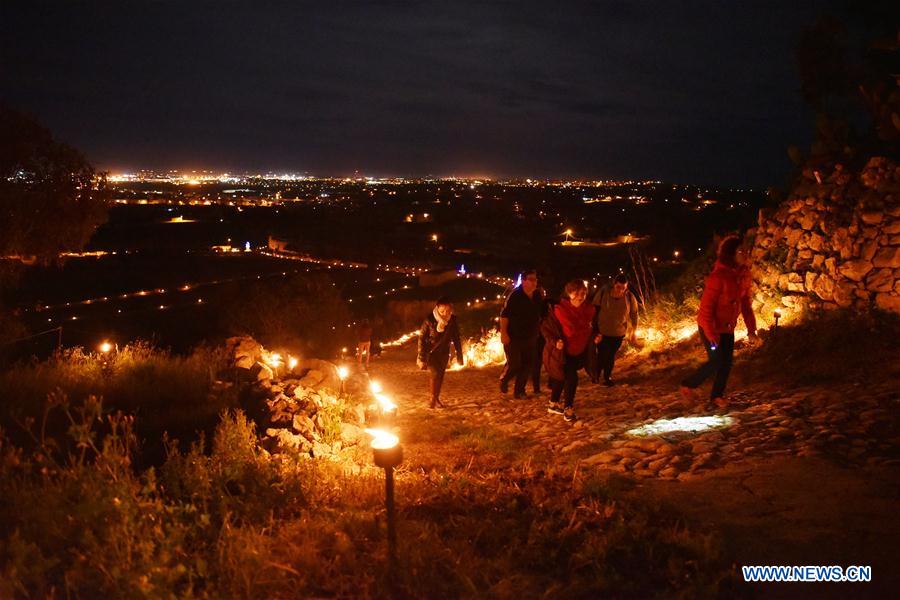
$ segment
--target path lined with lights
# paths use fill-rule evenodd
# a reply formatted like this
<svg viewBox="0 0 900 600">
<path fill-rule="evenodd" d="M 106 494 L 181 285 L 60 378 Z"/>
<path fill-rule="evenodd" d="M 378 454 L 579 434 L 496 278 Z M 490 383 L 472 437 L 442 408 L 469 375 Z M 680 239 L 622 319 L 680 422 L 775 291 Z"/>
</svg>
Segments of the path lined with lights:
<svg viewBox="0 0 900 600">
<path fill-rule="evenodd" d="M 812 388 L 785 394 L 764 384 L 738 389 L 730 395 L 731 404 L 725 409 L 707 407 L 704 397 L 691 406 L 683 406 L 676 377 L 668 376 L 671 381 L 638 376 L 633 369 L 646 357 L 636 356 L 617 365 L 619 385 L 612 388 L 592 384 L 582 376 L 575 405 L 579 420 L 571 424 L 546 412 L 547 392 L 518 401 L 498 391 L 499 365 L 447 373 L 441 397 L 447 409 L 429 410 L 428 373 L 416 369 L 414 345 L 408 345 L 373 362 L 369 375 L 381 383 L 397 407 L 398 436 L 422 426 L 433 431 L 435 419 L 448 427 L 489 429 L 491 438 L 511 437 L 528 443 L 534 453 L 552 457 L 553 461 L 576 463 L 586 469 L 598 469 L 669 480 L 691 479 L 735 461 L 769 460 L 773 456 L 838 456 L 843 460 L 867 465 L 900 464 L 885 448 L 889 440 L 870 433 L 879 430 L 892 431 L 897 424 L 896 395 L 887 383 L 878 383 L 863 396 L 848 399 L 850 390 Z M 695 356 L 681 356 L 681 360 L 700 360 L 700 350 L 690 349 Z M 831 402 L 841 408 L 833 413 Z"/>
</svg>

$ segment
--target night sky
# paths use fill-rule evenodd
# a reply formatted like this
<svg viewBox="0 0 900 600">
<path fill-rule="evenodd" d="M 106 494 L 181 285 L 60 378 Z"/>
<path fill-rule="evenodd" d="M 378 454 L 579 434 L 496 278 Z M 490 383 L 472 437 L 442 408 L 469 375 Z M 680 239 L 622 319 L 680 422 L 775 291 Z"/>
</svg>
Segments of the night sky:
<svg viewBox="0 0 900 600">
<path fill-rule="evenodd" d="M 460 175 L 663 179 L 668 181 L 744 185 L 782 184 L 790 168 L 785 147 L 810 142 L 813 119 L 801 101 L 793 49 L 800 33 L 833 3 L 782 1 L 763 2 L 481 2 L 252 3 L 213 2 L 145 3 L 3 2 L 0 11 L 0 101 L 33 114 L 62 139 L 78 147 L 101 168 L 116 171 L 143 168 L 287 171 L 324 175 Z"/>
</svg>

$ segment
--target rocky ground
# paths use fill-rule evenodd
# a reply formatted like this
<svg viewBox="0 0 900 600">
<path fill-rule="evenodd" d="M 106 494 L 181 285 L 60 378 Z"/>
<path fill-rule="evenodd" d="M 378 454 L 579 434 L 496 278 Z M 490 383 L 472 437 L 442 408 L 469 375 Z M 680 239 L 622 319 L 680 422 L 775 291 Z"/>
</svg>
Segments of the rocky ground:
<svg viewBox="0 0 900 600">
<path fill-rule="evenodd" d="M 379 426 L 378 406 L 368 389 L 369 380 L 377 380 L 398 407 L 395 423 L 406 457 L 401 471 L 448 476 L 481 476 L 504 471 L 538 472 L 544 469 L 570 469 L 574 475 L 611 477 L 643 499 L 656 498 L 689 519 L 721 533 L 736 564 L 872 565 L 876 581 L 868 587 L 854 587 L 853 594 L 879 593 L 900 583 L 893 566 L 900 557 L 896 547 L 900 524 L 894 513 L 900 494 L 900 391 L 895 381 L 846 378 L 838 385 L 788 388 L 759 375 L 752 349 L 741 348 L 733 374 L 728 407 L 711 409 L 701 391 L 694 403 L 684 404 L 677 383 L 702 357 L 692 342 L 649 359 L 645 352 L 620 359 L 614 388 L 591 384 L 583 374 L 576 400 L 577 422 L 546 413 L 547 390 L 519 401 L 498 391 L 499 366 L 447 373 L 442 398 L 445 409 L 428 409 L 428 373 L 415 369 L 414 344 L 384 352 L 367 373 L 351 365 L 341 394 L 335 365 L 321 361 L 305 361 L 290 372 L 260 368 L 246 357 L 272 361 L 266 351 L 245 340 L 234 352 L 235 362 L 248 367 L 264 445 L 273 455 L 298 454 L 305 458 L 341 461 L 354 470 L 366 469 L 370 460 L 362 427 Z M 800 591 L 818 597 L 847 592 L 848 587 L 809 584 Z M 758 584 L 747 591 L 794 597 L 798 589 Z"/>
<path fill-rule="evenodd" d="M 893 381 L 884 381 L 865 387 L 855 382 L 829 389 L 815 388 L 782 391 L 763 384 L 733 390 L 727 408 L 707 409 L 705 398 L 699 397 L 696 405 L 683 405 L 675 376 L 640 372 L 640 356 L 621 362 L 615 388 L 593 385 L 583 375 L 575 403 L 579 420 L 571 424 L 546 412 L 546 392 L 519 401 L 500 394 L 497 388 L 498 367 L 447 373 L 443 401 L 448 408 L 436 411 L 426 408 L 427 373 L 417 372 L 409 351 L 391 352 L 372 369 L 373 377 L 380 377 L 400 406 L 401 427 L 415 427 L 418 420 L 436 416 L 477 422 L 495 429 L 497 435 L 517 438 L 537 453 L 547 453 L 557 459 L 638 476 L 685 480 L 739 461 L 767 460 L 774 456 L 825 457 L 839 465 L 863 467 L 900 466 L 900 392 Z M 670 427 L 684 418 L 717 417 L 706 430 L 701 423 L 686 423 L 696 431 L 668 431 L 653 435 L 628 433 L 641 426 L 667 420 Z"/>
<path fill-rule="evenodd" d="M 447 409 L 427 409 L 427 373 L 416 370 L 411 347 L 388 352 L 369 369 L 399 405 L 398 433 L 407 451 L 407 467 L 427 470 L 444 461 L 477 470 L 478 456 L 441 457 L 441 430 L 471 428 L 485 439 L 483 443 L 510 452 L 510 462 L 535 469 L 547 464 L 570 465 L 576 473 L 591 470 L 617 477 L 634 486 L 634 494 L 651 494 L 691 518 L 711 524 L 723 533 L 736 564 L 872 564 L 876 581 L 868 588 L 854 587 L 859 594 L 888 589 L 900 583 L 893 567 L 900 555 L 896 547 L 900 524 L 894 513 L 900 494 L 900 392 L 895 381 L 849 382 L 833 387 L 778 389 L 773 383 L 754 382 L 748 362 L 738 359 L 728 408 L 708 410 L 702 396 L 694 406 L 683 406 L 677 382 L 701 355 L 692 351 L 656 369 L 648 368 L 641 354 L 619 362 L 615 388 L 592 384 L 582 376 L 576 402 L 579 420 L 572 424 L 545 411 L 546 394 L 517 401 L 498 392 L 499 367 L 448 373 L 442 398 Z M 656 420 L 711 416 L 728 417 L 709 430 L 671 431 L 655 435 L 634 435 L 627 432 Z M 819 597 L 848 592 L 848 587 L 809 584 L 802 592 Z M 797 595 L 797 589 L 774 585 L 753 588 L 771 595 Z"/>
</svg>

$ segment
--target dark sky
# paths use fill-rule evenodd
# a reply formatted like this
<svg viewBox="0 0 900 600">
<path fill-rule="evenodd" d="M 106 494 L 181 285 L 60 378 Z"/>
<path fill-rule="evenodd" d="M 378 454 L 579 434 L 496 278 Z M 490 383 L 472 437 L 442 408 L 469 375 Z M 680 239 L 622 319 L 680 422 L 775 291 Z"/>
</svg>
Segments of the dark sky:
<svg viewBox="0 0 900 600">
<path fill-rule="evenodd" d="M 786 145 L 809 143 L 812 121 L 800 98 L 793 49 L 801 30 L 812 23 L 829 3 L 792 1 L 622 2 L 389 2 L 222 2 L 139 3 L 3 2 L 0 11 L 0 101 L 34 114 L 60 138 L 79 147 L 101 168 L 116 170 L 146 167 L 309 172 L 313 174 L 440 175 L 643 178 L 730 184 L 781 184 L 789 168 Z"/>
</svg>

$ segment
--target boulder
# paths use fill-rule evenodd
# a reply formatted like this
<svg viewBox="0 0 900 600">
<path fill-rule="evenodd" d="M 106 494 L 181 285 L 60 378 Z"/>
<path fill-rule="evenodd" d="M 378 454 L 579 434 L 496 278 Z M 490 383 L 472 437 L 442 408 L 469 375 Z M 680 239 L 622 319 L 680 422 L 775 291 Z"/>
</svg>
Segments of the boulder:
<svg viewBox="0 0 900 600">
<path fill-rule="evenodd" d="M 297 433 L 312 441 L 318 440 L 318 435 L 313 421 L 305 414 L 295 414 L 292 421 L 293 430 Z"/>
<path fill-rule="evenodd" d="M 814 288 L 812 291 L 821 299 L 827 301 L 833 301 L 835 282 L 830 276 L 824 274 L 816 279 Z"/>
<path fill-rule="evenodd" d="M 302 436 L 293 434 L 289 431 L 284 429 L 266 429 L 267 439 L 263 441 L 263 446 L 272 453 L 299 452 L 304 452 L 308 450 L 309 444 Z"/>
<path fill-rule="evenodd" d="M 841 281 L 836 284 L 833 291 L 833 300 L 840 308 L 847 308 L 851 306 L 854 300 L 856 287 L 855 285 L 847 281 Z"/>
<path fill-rule="evenodd" d="M 809 236 L 808 245 L 810 249 L 816 252 L 822 251 L 825 246 L 824 238 L 818 234 L 814 233 Z"/>
<path fill-rule="evenodd" d="M 865 281 L 866 288 L 870 291 L 879 292 L 891 292 L 894 286 L 894 280 L 893 269 L 886 268 L 874 269 L 869 273 Z"/>
<path fill-rule="evenodd" d="M 857 259 L 844 262 L 840 265 L 839 270 L 840 273 L 849 279 L 855 281 L 861 281 L 873 267 L 873 263 L 862 259 Z"/>
<path fill-rule="evenodd" d="M 878 293 L 875 297 L 875 305 L 884 310 L 896 313 L 900 313 L 900 295 L 889 293 Z"/>
<path fill-rule="evenodd" d="M 888 246 L 880 249 L 875 255 L 872 262 L 875 267 L 900 268 L 900 246 Z"/>
<path fill-rule="evenodd" d="M 251 369 L 255 363 L 261 361 L 263 349 L 261 345 L 252 338 L 247 336 L 238 336 L 229 338 L 225 342 L 225 349 L 233 367 L 245 369 Z"/>
<path fill-rule="evenodd" d="M 871 211 L 863 212 L 860 217 L 863 223 L 870 225 L 876 225 L 882 222 L 884 216 L 881 212 Z"/>
<path fill-rule="evenodd" d="M 804 284 L 807 291 L 813 290 L 816 282 L 816 280 L 819 276 L 817 273 L 810 271 L 805 274 L 805 279 Z"/>
<path fill-rule="evenodd" d="M 318 390 L 324 388 L 329 389 L 336 393 L 340 391 L 341 384 L 337 367 L 333 364 L 327 361 L 318 359 L 305 358 L 299 360 L 296 371 L 301 372 L 307 371 L 305 375 L 300 381 L 300 385 Z M 309 377 L 312 371 L 317 371 L 311 377 Z M 311 386 L 307 382 L 314 382 Z"/>
<path fill-rule="evenodd" d="M 273 371 L 269 366 L 261 362 L 256 362 L 251 369 L 251 373 L 258 382 L 270 382 L 273 377 Z"/>
<path fill-rule="evenodd" d="M 341 437 L 345 447 L 348 446 L 364 443 L 367 439 L 367 435 L 361 427 L 348 423 L 341 423 Z"/>
<path fill-rule="evenodd" d="M 806 231 L 811 231 L 819 220 L 818 215 L 813 211 L 808 210 L 800 217 L 799 222 L 801 228 Z"/>
<path fill-rule="evenodd" d="M 861 245 L 859 252 L 859 258 L 863 260 L 871 261 L 874 257 L 879 248 L 879 244 L 877 240 L 871 240 Z"/>
</svg>

